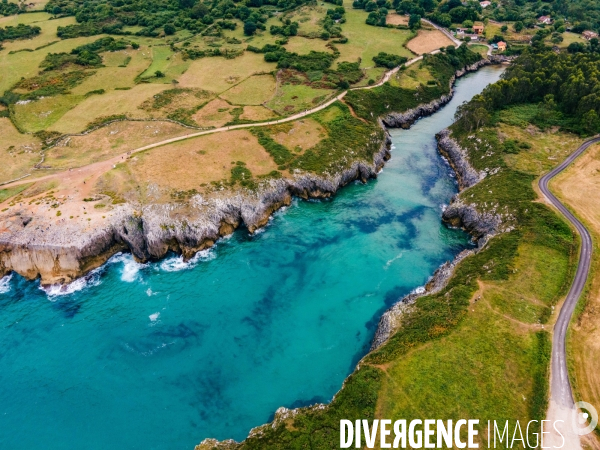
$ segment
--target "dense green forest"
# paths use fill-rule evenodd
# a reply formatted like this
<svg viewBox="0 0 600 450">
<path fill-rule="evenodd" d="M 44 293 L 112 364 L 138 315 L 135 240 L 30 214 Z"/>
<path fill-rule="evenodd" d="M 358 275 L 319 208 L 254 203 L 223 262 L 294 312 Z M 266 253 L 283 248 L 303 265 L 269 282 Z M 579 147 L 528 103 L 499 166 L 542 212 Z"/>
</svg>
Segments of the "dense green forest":
<svg viewBox="0 0 600 450">
<path fill-rule="evenodd" d="M 589 46 L 588 51 L 572 53 L 557 53 L 547 48 L 531 48 L 524 52 L 506 71 L 501 81 L 486 88 L 482 94 L 477 96 L 468 104 L 463 105 L 457 112 L 459 123 L 464 129 L 474 129 L 493 121 L 495 116 L 488 111 L 500 110 L 511 105 L 528 104 L 535 104 L 536 108 L 528 109 L 529 121 L 542 128 L 557 126 L 582 134 L 594 134 L 600 132 L 600 54 L 597 40 Z"/>
</svg>

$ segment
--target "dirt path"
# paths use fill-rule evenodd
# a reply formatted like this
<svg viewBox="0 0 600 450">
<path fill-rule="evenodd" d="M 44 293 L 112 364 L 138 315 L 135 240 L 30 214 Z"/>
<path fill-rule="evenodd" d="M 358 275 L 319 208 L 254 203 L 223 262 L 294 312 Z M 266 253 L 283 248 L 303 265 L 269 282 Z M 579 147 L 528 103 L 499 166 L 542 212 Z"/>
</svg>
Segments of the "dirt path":
<svg viewBox="0 0 600 450">
<path fill-rule="evenodd" d="M 10 188 L 27 183 L 50 180 L 59 178 L 63 181 L 68 181 L 81 185 L 83 180 L 94 175 L 97 177 L 101 174 L 109 170 L 116 164 L 125 160 L 130 155 L 169 144 L 201 136 L 222 132 L 245 128 L 269 126 L 294 121 L 315 113 L 328 107 L 337 101 L 343 99 L 349 90 L 343 92 L 324 103 L 309 110 L 281 119 L 255 123 L 226 126 L 208 130 L 196 132 L 158 142 L 138 148 L 128 152 L 103 161 L 65 171 L 34 178 L 27 177 L 23 179 L 4 184 L 2 188 Z M 378 87 L 389 81 L 391 77 L 399 71 L 400 67 L 397 67 L 387 72 L 379 82 L 370 86 L 361 87 L 350 89 L 353 90 L 366 90 Z M 420 56 L 405 62 L 405 66 L 411 65 L 418 61 L 422 60 L 424 56 Z M 439 49 L 430 53 L 433 54 L 438 53 Z"/>
</svg>

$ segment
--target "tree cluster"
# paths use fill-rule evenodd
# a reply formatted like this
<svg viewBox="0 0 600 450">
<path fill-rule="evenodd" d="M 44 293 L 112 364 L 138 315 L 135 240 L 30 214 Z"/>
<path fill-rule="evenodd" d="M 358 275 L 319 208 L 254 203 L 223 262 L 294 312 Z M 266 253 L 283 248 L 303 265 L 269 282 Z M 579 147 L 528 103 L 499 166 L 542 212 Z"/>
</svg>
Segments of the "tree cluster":
<svg viewBox="0 0 600 450">
<path fill-rule="evenodd" d="M 536 2 L 521 0 L 507 0 L 497 3 L 492 12 L 492 16 L 495 20 L 516 22 L 515 31 L 520 32 L 524 27 L 533 28 L 537 23 L 537 18 L 541 16 L 550 16 L 554 19 L 553 28 L 559 32 L 564 32 L 567 26 L 563 19 L 568 19 L 573 32 L 581 33 L 586 30 L 600 30 L 600 2 L 593 0 L 548 0 L 541 2 Z"/>
<path fill-rule="evenodd" d="M 22 39 L 27 39 L 35 36 L 39 34 L 41 30 L 41 28 L 37 26 L 33 26 L 21 24 L 16 25 L 18 26 L 8 26 L 5 28 L 0 28 L 0 41 L 6 41 Z"/>
<path fill-rule="evenodd" d="M 353 7 L 357 9 L 363 9 L 369 13 L 365 23 L 374 26 L 386 27 L 386 18 L 392 6 L 389 0 L 354 0 Z"/>
<path fill-rule="evenodd" d="M 464 3 L 460 0 L 437 1 L 435 0 L 394 0 L 393 6 L 399 14 L 408 14 L 414 16 L 425 17 L 441 26 L 450 27 L 453 23 L 457 23 L 461 24 L 466 21 L 475 21 L 479 19 L 482 9 L 478 2 L 470 1 Z M 418 23 L 414 19 L 412 29 Z"/>
<path fill-rule="evenodd" d="M 541 123 L 556 123 L 574 131 L 585 133 L 596 133 L 600 131 L 600 56 L 598 52 L 557 53 L 545 48 L 530 48 L 522 54 L 504 74 L 504 79 L 486 88 L 483 93 L 458 109 L 457 117 L 465 128 L 470 129 L 483 125 L 491 120 L 490 112 L 517 104 L 540 104 L 538 119 Z"/>
<path fill-rule="evenodd" d="M 80 36 L 89 36 L 103 33 L 114 34 L 132 34 L 148 36 L 157 36 L 163 33 L 167 35 L 173 34 L 178 30 L 184 29 L 197 33 L 218 22 L 238 19 L 245 23 L 244 30 L 249 36 L 259 29 L 265 29 L 264 25 L 274 5 L 278 10 L 287 10 L 309 2 L 309 0 L 243 0 L 239 1 L 227 0 L 50 0 L 45 7 L 46 11 L 57 16 L 75 16 L 77 23 L 59 28 L 58 33 L 61 38 L 70 38 Z M 143 28 L 135 34 L 125 30 L 126 26 L 138 26 Z"/>
<path fill-rule="evenodd" d="M 376 67 L 384 67 L 390 69 L 397 67 L 409 60 L 405 57 L 393 54 L 389 54 L 384 52 L 380 52 L 380 53 L 372 58 L 375 63 Z"/>
<path fill-rule="evenodd" d="M 8 2 L 7 0 L 2 0 L 0 3 L 0 15 L 7 16 L 16 14 L 22 11 L 21 7 L 17 4 L 12 2 Z"/>
<path fill-rule="evenodd" d="M 74 48 L 70 53 L 49 53 L 41 63 L 40 67 L 47 71 L 57 70 L 63 68 L 69 64 L 75 64 L 86 67 L 96 67 L 102 65 L 102 59 L 100 53 L 108 51 L 116 51 L 124 49 L 130 45 L 134 48 L 139 47 L 137 43 L 133 43 L 121 39 L 117 40 L 111 37 L 106 37 L 97 40 L 91 43 Z"/>
</svg>

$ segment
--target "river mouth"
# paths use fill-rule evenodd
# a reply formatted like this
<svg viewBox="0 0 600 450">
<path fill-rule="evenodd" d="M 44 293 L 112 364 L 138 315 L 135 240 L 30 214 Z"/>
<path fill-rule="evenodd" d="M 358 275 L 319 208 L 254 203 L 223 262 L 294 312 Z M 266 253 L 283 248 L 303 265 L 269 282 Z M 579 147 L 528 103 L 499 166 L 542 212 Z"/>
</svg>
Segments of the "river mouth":
<svg viewBox="0 0 600 450">
<path fill-rule="evenodd" d="M 63 291 L 47 292 L 15 275 L 0 284 L 0 446 L 12 449 L 31 449 L 43 442 L 48 449 L 78 448 L 97 449 L 115 448 L 154 449 L 191 448 L 205 437 L 244 439 L 250 429 L 268 421 L 278 406 L 295 407 L 330 401 L 359 359 L 367 352 L 381 313 L 398 299 L 426 282 L 438 266 L 469 246 L 469 237 L 440 223 L 441 211 L 457 191 L 452 171 L 436 151 L 434 134 L 451 124 L 456 107 L 498 79 L 501 69 L 491 66 L 458 80 L 455 98 L 437 114 L 419 121 L 409 130 L 391 130 L 393 144 L 392 157 L 377 180 L 345 187 L 334 199 L 326 201 L 295 201 L 291 207 L 276 213 L 268 227 L 252 237 L 244 229 L 188 262 L 174 255 L 156 263 L 137 265 L 129 255 L 115 255 L 108 264 Z"/>
</svg>

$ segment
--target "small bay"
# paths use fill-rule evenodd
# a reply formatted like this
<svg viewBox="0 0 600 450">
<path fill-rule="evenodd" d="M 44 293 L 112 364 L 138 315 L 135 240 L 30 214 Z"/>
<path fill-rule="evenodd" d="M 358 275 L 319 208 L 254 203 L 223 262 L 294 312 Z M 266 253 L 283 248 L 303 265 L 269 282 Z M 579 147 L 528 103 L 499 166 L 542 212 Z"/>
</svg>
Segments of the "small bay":
<svg viewBox="0 0 600 450">
<path fill-rule="evenodd" d="M 359 359 L 367 353 L 381 313 L 400 298 L 427 281 L 437 267 L 470 245 L 467 234 L 442 225 L 441 210 L 458 190 L 451 169 L 437 152 L 434 134 L 451 124 L 456 107 L 498 79 L 503 69 L 492 65 L 458 80 L 454 100 L 433 116 L 420 120 L 409 130 L 392 130 L 393 154 L 377 180 L 345 187 L 330 201 L 297 201 L 275 215 L 267 227 L 252 237 L 243 229 L 186 263 L 176 255 L 143 266 L 124 253 L 113 257 L 108 264 L 70 286 L 67 292 L 43 292 L 37 282 L 29 282 L 14 274 L 0 281 L 0 448 L 22 450 L 43 447 L 49 450 L 76 449 L 191 449 L 205 437 L 243 439 L 251 428 L 269 421 L 278 406 L 297 407 L 331 400 Z"/>
</svg>

